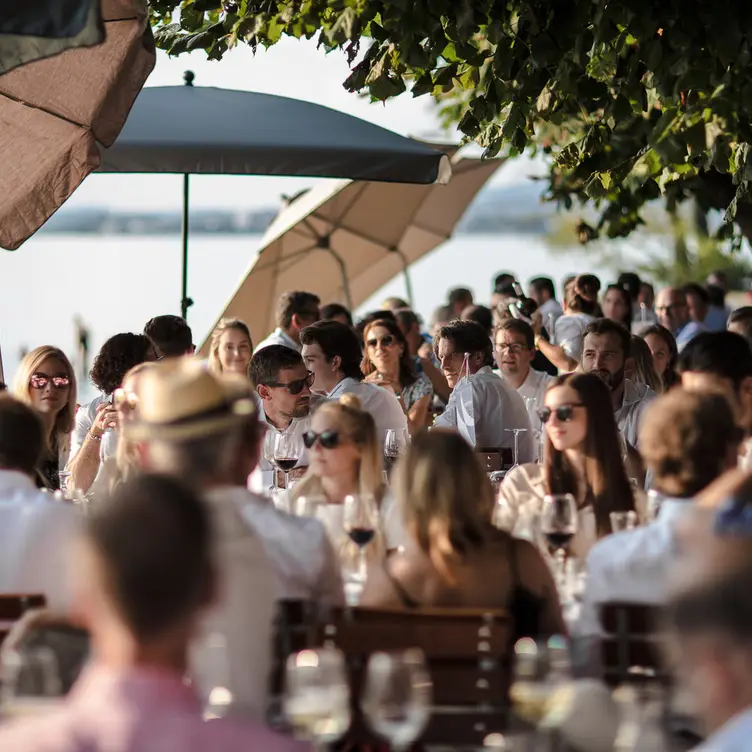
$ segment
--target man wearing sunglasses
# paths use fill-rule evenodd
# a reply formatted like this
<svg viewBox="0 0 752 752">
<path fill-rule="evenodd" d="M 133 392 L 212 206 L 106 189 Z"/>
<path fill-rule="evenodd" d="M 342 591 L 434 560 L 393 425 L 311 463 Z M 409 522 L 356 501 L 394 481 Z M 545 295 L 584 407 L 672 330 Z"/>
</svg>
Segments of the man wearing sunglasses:
<svg viewBox="0 0 752 752">
<path fill-rule="evenodd" d="M 457 430 L 474 446 L 480 449 L 512 449 L 515 445 L 515 430 L 519 430 L 517 462 L 522 464 L 534 461 L 534 442 L 530 420 L 522 397 L 492 371 L 492 344 L 482 326 L 470 321 L 453 321 L 439 331 L 434 343 L 437 356 L 452 392 L 445 412 L 436 419 L 435 426 Z"/>
<path fill-rule="evenodd" d="M 355 394 L 360 400 L 363 410 L 370 413 L 374 419 L 379 435 L 383 442 L 387 430 L 408 431 L 407 416 L 398 400 L 392 392 L 375 384 L 364 382 L 361 369 L 362 351 L 357 336 L 349 327 L 334 321 L 321 321 L 305 329 L 301 334 L 305 366 L 314 376 L 313 388 L 316 393 L 335 400 L 346 393 Z"/>
<path fill-rule="evenodd" d="M 307 369 L 300 354 L 292 348 L 282 345 L 271 345 L 256 351 L 249 366 L 249 377 L 255 385 L 261 404 L 260 417 L 267 425 L 272 436 L 266 438 L 270 448 L 278 434 L 293 434 L 300 453 L 296 467 L 289 475 L 294 478 L 303 474 L 308 465 L 308 456 L 302 441 L 302 436 L 310 428 L 311 390 L 315 377 Z M 267 457 L 262 457 L 259 465 L 266 488 L 270 487 L 274 478 L 274 467 Z"/>
<path fill-rule="evenodd" d="M 314 323 L 320 319 L 320 299 L 314 294 L 301 291 L 292 291 L 283 293 L 278 302 L 276 312 L 276 320 L 277 326 L 273 333 L 255 347 L 257 352 L 271 345 L 280 345 L 293 349 L 299 353 L 301 350 L 300 333 L 302 329 Z"/>
<path fill-rule="evenodd" d="M 625 379 L 625 368 L 630 346 L 630 334 L 623 326 L 609 319 L 602 318 L 591 322 L 583 331 L 583 351 L 581 361 L 581 371 L 599 376 L 610 389 L 615 416 L 618 426 L 624 437 L 632 447 L 638 448 L 639 427 L 649 403 L 657 397 L 656 393 L 645 384 Z"/>
</svg>

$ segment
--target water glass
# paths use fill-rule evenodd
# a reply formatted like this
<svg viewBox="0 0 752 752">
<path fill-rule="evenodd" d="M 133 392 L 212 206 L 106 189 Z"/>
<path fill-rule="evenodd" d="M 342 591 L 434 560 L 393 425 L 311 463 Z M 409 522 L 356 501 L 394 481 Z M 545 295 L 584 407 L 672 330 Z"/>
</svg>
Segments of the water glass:
<svg viewBox="0 0 752 752">
<path fill-rule="evenodd" d="M 636 528 L 638 524 L 638 519 L 635 511 L 618 511 L 610 513 L 610 519 L 612 532 L 616 533 L 621 531 L 632 530 Z"/>
<path fill-rule="evenodd" d="M 375 733 L 388 740 L 393 750 L 403 752 L 418 740 L 426 727 L 431 716 L 432 687 L 422 651 L 418 649 L 411 649 L 403 652 L 393 653 L 376 652 L 369 658 L 362 701 L 362 707 L 366 720 Z"/>
<path fill-rule="evenodd" d="M 514 649 L 513 679 L 510 689 L 510 698 L 516 714 L 522 719 L 537 726 L 547 713 L 548 705 L 552 692 L 548 680 L 548 656 L 546 644 L 537 642 L 530 638 L 523 638 L 516 643 Z"/>
<path fill-rule="evenodd" d="M 71 498 L 71 493 L 73 489 L 69 488 L 69 484 L 71 476 L 71 471 L 59 471 L 57 475 L 58 475 L 59 485 L 60 490 L 65 498 Z"/>
</svg>

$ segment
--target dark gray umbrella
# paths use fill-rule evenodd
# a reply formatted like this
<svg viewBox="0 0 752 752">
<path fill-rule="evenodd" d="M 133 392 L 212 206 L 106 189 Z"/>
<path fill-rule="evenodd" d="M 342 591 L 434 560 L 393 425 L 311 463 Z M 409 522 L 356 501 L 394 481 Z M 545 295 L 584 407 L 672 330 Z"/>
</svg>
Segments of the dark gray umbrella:
<svg viewBox="0 0 752 752">
<path fill-rule="evenodd" d="M 452 174 L 449 161 L 443 152 L 354 117 L 317 104 L 274 95 L 206 87 L 192 87 L 193 73 L 185 72 L 186 86 L 145 88 L 140 94 L 120 135 L 109 149 L 101 149 L 102 161 L 99 171 L 134 173 L 183 173 L 183 276 L 181 310 L 184 317 L 192 302 L 187 295 L 187 265 L 189 174 L 240 174 L 319 177 L 422 184 L 446 183 Z"/>
</svg>

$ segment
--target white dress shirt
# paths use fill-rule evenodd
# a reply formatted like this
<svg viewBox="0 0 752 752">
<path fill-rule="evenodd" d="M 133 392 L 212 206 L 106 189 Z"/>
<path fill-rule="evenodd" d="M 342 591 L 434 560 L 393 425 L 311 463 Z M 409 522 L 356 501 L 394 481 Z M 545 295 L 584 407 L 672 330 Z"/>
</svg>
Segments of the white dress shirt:
<svg viewBox="0 0 752 752">
<path fill-rule="evenodd" d="M 311 428 L 311 415 L 301 418 L 294 418 L 286 429 L 280 430 L 269 422 L 262 405 L 258 412 L 259 419 L 267 424 L 267 437 L 263 443 L 270 448 L 277 435 L 284 434 L 291 434 L 295 436 L 300 450 L 300 454 L 296 468 L 307 467 L 309 463 L 308 452 L 303 442 L 303 435 Z M 253 488 L 258 491 L 265 491 L 274 485 L 274 473 L 276 468 L 266 457 L 261 456 L 257 470 L 261 476 L 261 489 Z"/>
<path fill-rule="evenodd" d="M 645 412 L 649 406 L 650 402 L 657 397 L 656 393 L 645 384 L 625 379 L 625 385 L 622 405 L 614 414 L 619 430 L 634 448 L 638 448 L 639 428 Z"/>
<path fill-rule="evenodd" d="M 583 339 L 582 335 L 588 324 L 595 320 L 595 317 L 587 314 L 577 313 L 571 314 L 563 315 L 556 320 L 554 330 L 554 334 L 552 344 L 560 345 L 568 356 L 579 362 L 582 355 L 583 343 Z"/>
<path fill-rule="evenodd" d="M 268 337 L 255 346 L 254 353 L 255 353 L 267 346 L 274 345 L 280 345 L 285 346 L 300 352 L 302 351 L 302 346 L 294 341 L 285 331 L 278 327 L 268 336 Z"/>
<path fill-rule="evenodd" d="M 101 394 L 89 403 L 80 407 L 77 412 L 72 436 L 70 453 L 68 464 L 76 455 L 85 441 L 97 415 L 97 410 L 100 405 L 111 400 L 108 396 Z M 106 460 L 115 458 L 117 453 L 118 435 L 117 431 L 108 428 L 104 433 L 99 444 L 100 461 L 98 471 L 89 490 L 92 494 L 98 494 L 109 489 L 111 474 L 104 471 Z"/>
<path fill-rule="evenodd" d="M 543 372 L 530 368 L 527 376 L 523 382 L 516 390 L 524 400 L 533 400 L 529 405 L 526 403 L 527 410 L 530 420 L 533 431 L 542 431 L 542 425 L 538 416 L 537 411 L 544 406 L 544 402 L 545 394 L 549 385 L 555 377 Z M 504 380 L 503 372 L 499 373 Z"/>
<path fill-rule="evenodd" d="M 57 610 L 66 610 L 70 605 L 69 574 L 69 548 L 79 532 L 81 517 L 73 505 L 38 490 L 30 477 L 15 470 L 0 470 L 0 593 L 23 594 L 44 594 L 50 607 Z"/>
<path fill-rule="evenodd" d="M 261 539 L 267 554 L 275 567 L 278 581 L 277 588 L 277 598 L 310 600 L 333 606 L 344 606 L 344 593 L 340 567 L 333 548 L 323 524 L 317 519 L 289 515 L 277 509 L 270 499 L 252 493 L 241 487 L 226 487 L 212 490 L 207 496 L 213 504 L 226 504 L 235 505 L 248 525 L 255 530 Z"/>
<path fill-rule="evenodd" d="M 587 577 L 580 618 L 573 626 L 572 633 L 578 636 L 599 636 L 601 632 L 599 613 L 601 604 L 615 601 L 642 604 L 660 604 L 665 601 L 669 566 L 673 558 L 674 533 L 677 525 L 692 509 L 692 500 L 663 498 L 658 519 L 642 527 L 610 535 L 602 539 L 593 547 L 587 559 Z"/>
<path fill-rule="evenodd" d="M 230 714 L 259 719 L 264 717 L 267 707 L 268 684 L 271 665 L 273 624 L 277 598 L 278 580 L 274 564 L 267 553 L 263 539 L 245 517 L 243 508 L 231 499 L 216 499 L 208 498 L 214 530 L 214 556 L 219 577 L 217 603 L 205 616 L 191 651 L 191 671 L 201 695 L 205 700 L 214 686 L 226 686 L 234 696 Z M 209 635 L 220 635 L 225 646 L 221 651 L 212 646 Z"/>
<path fill-rule="evenodd" d="M 472 446 L 480 448 L 514 448 L 514 434 L 507 429 L 525 429 L 519 436 L 519 463 L 531 462 L 535 459 L 534 442 L 530 420 L 522 397 L 489 368 L 485 366 L 476 373 L 458 382 L 451 394 L 445 412 L 435 419 L 435 427 L 456 429 Z"/>
<path fill-rule="evenodd" d="M 328 393 L 327 398 L 331 400 L 338 400 L 342 395 L 350 393 L 356 395 L 360 401 L 362 409 L 371 414 L 375 421 L 378 435 L 383 444 L 386 431 L 391 429 L 401 431 L 408 431 L 408 425 L 407 418 L 396 396 L 390 391 L 378 385 L 348 377 L 339 382 L 334 389 Z"/>
<path fill-rule="evenodd" d="M 752 708 L 736 715 L 713 733 L 700 745 L 694 748 L 694 752 L 749 752 L 752 742 Z"/>
</svg>

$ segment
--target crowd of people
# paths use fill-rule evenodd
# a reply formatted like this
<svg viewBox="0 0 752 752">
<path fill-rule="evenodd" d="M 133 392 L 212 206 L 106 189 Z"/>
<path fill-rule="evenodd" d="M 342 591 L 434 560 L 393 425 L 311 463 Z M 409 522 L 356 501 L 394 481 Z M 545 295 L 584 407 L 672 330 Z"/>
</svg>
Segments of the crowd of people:
<svg viewBox="0 0 752 752">
<path fill-rule="evenodd" d="M 727 279 L 719 271 L 702 283 L 658 290 L 631 272 L 606 287 L 591 273 L 564 279 L 559 300 L 553 280 L 536 277 L 525 291 L 511 272 L 497 275 L 486 307 L 466 288 L 453 289 L 427 327 L 405 299 L 391 298 L 357 321 L 346 307 L 300 290 L 280 296 L 274 331 L 261 341 L 240 319 L 222 319 L 210 336 L 206 359 L 197 355 L 189 325 L 180 316 L 156 316 L 138 333 L 117 333 L 102 345 L 88 375 L 100 394 L 88 404 L 78 405 L 76 373 L 64 351 L 44 344 L 27 353 L 0 405 L 0 592 L 43 594 L 50 609 L 67 614 L 90 633 L 92 659 L 58 714 L 0 728 L 2 750 L 145 749 L 297 749 L 297 742 L 265 728 L 275 612 L 279 601 L 298 598 L 328 608 L 354 603 L 373 609 L 469 608 L 508 609 L 518 638 L 568 635 L 586 673 L 601 635 L 600 608 L 610 601 L 664 605 L 681 650 L 677 665 L 697 695 L 694 713 L 711 750 L 738 750 L 731 742 L 752 727 L 752 599 L 749 592 L 752 486 L 752 307 L 727 308 Z M 574 518 L 560 548 L 582 569 L 584 585 L 576 612 L 562 607 L 560 557 L 542 520 L 555 500 L 571 499 Z M 203 724 L 201 709 L 215 682 L 210 636 L 223 635 L 223 684 L 232 693 L 231 718 Z M 374 510 L 372 539 L 363 550 L 347 532 L 346 507 L 355 497 Z"/>
</svg>

